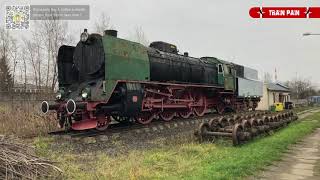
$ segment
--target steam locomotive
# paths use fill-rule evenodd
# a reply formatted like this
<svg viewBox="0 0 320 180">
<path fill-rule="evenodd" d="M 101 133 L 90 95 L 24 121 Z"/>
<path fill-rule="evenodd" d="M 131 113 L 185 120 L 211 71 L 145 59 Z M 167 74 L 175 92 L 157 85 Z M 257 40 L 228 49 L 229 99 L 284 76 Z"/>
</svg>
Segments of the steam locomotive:
<svg viewBox="0 0 320 180">
<path fill-rule="evenodd" d="M 190 57 L 188 53 L 179 54 L 176 46 L 162 41 L 152 42 L 148 48 L 138 43 L 116 37 L 118 32 L 114 30 L 106 30 L 103 35 L 91 33 L 90 35 L 86 28 L 81 35 L 80 40 L 75 47 L 63 45 L 59 49 L 57 61 L 59 89 L 54 103 L 42 102 L 41 109 L 43 113 L 55 111 L 61 128 L 77 130 L 92 129 L 105 130 L 113 119 L 118 122 L 133 121 L 143 124 L 148 124 L 155 119 L 170 121 L 176 117 L 188 118 L 192 116 L 201 116 L 213 110 L 221 114 L 227 110 L 240 111 L 255 110 L 262 94 L 262 83 L 258 79 L 256 70 L 232 63 L 213 57 L 204 57 L 198 58 Z"/>
</svg>

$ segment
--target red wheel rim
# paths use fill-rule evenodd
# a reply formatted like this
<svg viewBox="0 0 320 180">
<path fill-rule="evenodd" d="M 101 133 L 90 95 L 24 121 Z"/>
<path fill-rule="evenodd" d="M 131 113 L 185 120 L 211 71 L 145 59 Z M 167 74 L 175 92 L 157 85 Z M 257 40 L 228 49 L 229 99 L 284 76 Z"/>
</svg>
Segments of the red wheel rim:
<svg viewBox="0 0 320 180">
<path fill-rule="evenodd" d="M 185 119 L 189 118 L 192 114 L 192 111 L 188 109 L 186 110 L 182 110 L 184 111 L 179 112 L 179 116 Z"/>
<path fill-rule="evenodd" d="M 111 123 L 111 118 L 108 116 L 104 118 L 100 118 L 97 120 L 97 124 L 96 129 L 99 131 L 103 131 L 107 129 L 109 125 L 110 121 Z"/>
<path fill-rule="evenodd" d="M 194 113 L 198 116 L 203 116 L 205 114 L 206 110 L 206 97 L 201 94 L 197 94 L 194 98 L 196 106 L 194 108 Z"/>
<path fill-rule="evenodd" d="M 223 114 L 224 110 L 224 106 L 222 105 L 217 105 L 216 109 L 218 113 L 219 114 Z"/>
<path fill-rule="evenodd" d="M 152 119 L 153 121 L 154 115 L 155 114 L 148 112 L 144 112 L 146 113 L 143 113 L 140 115 L 136 117 L 135 118 L 138 123 L 146 125 L 144 124 L 147 124 L 151 123 Z"/>
<path fill-rule="evenodd" d="M 184 109 L 182 109 L 178 112 L 179 116 L 185 119 L 189 118 L 192 115 L 193 111 L 189 106 L 191 101 L 192 101 L 191 95 L 190 91 L 185 91 L 182 97 L 182 99 L 188 100 L 189 101 L 186 105 L 188 106 Z"/>
<path fill-rule="evenodd" d="M 165 121 L 169 121 L 173 119 L 175 116 L 175 112 L 170 111 L 166 110 L 160 113 L 160 118 Z"/>
</svg>

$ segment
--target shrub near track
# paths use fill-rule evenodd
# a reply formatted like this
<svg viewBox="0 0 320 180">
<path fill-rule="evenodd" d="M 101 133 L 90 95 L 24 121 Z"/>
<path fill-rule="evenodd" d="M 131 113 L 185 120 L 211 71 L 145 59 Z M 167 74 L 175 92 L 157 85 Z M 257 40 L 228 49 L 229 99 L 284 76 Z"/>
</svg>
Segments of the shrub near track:
<svg viewBox="0 0 320 180">
<path fill-rule="evenodd" d="M 233 147 L 228 141 L 219 141 L 215 144 L 211 143 L 204 143 L 200 144 L 196 142 L 182 144 L 166 145 L 159 148 L 150 150 L 132 151 L 128 154 L 111 157 L 102 152 L 97 152 L 90 155 L 75 154 L 62 150 L 61 153 L 55 153 L 51 154 L 53 158 L 59 162 L 64 170 L 66 179 L 94 179 L 98 177 L 101 179 L 188 179 L 240 179 L 253 174 L 264 167 L 281 158 L 282 153 L 288 149 L 288 146 L 294 144 L 320 126 L 320 113 L 316 113 L 305 118 L 301 121 L 297 121 L 270 136 L 262 137 L 257 138 L 251 142 L 238 147 Z"/>
<path fill-rule="evenodd" d="M 13 104 L 8 103 L 6 104 L 0 104 L 0 134 L 7 135 L 13 135 L 25 138 L 47 135 L 48 132 L 55 130 L 57 130 L 57 122 L 55 119 L 55 115 L 51 114 L 50 116 L 46 116 L 41 113 L 39 109 L 40 105 L 36 104 L 37 105 L 21 104 Z"/>
</svg>

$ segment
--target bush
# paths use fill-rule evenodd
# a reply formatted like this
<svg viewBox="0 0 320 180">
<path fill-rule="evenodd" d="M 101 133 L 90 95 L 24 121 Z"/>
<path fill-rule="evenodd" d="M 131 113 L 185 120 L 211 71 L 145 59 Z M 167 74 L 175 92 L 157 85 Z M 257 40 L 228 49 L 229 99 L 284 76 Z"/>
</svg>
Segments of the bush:
<svg viewBox="0 0 320 180">
<path fill-rule="evenodd" d="M 39 103 L 29 103 L 27 102 L 22 104 L 14 103 L 9 103 L 8 102 L 0 104 L 0 134 L 9 135 L 15 135 L 19 137 L 31 137 L 43 135 L 47 134 L 49 132 L 57 129 L 57 122 L 55 118 L 54 114 L 44 115 L 39 111 L 40 107 Z"/>
</svg>

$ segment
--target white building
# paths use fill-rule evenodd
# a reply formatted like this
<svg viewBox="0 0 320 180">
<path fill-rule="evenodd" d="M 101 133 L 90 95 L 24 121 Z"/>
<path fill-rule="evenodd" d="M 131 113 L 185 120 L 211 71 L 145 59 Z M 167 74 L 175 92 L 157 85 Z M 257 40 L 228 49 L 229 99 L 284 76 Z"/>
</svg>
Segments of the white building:
<svg viewBox="0 0 320 180">
<path fill-rule="evenodd" d="M 274 105 L 274 103 L 276 103 L 280 102 L 284 104 L 286 102 L 290 101 L 290 92 L 289 88 L 285 86 L 278 83 L 264 83 L 263 90 L 263 96 L 261 99 L 261 100 L 258 105 L 257 110 L 269 110 L 272 105 Z"/>
</svg>

